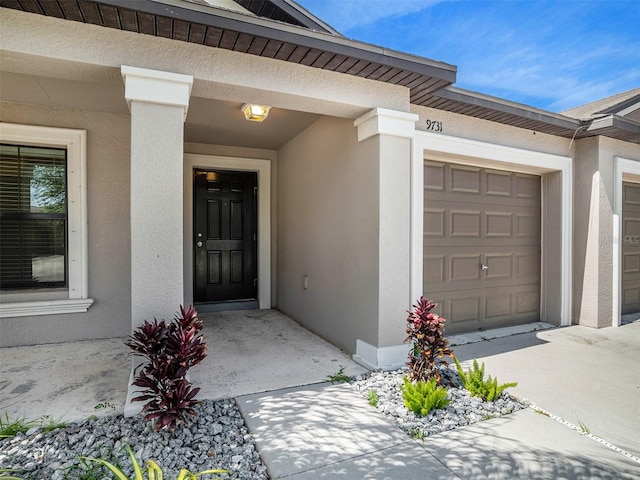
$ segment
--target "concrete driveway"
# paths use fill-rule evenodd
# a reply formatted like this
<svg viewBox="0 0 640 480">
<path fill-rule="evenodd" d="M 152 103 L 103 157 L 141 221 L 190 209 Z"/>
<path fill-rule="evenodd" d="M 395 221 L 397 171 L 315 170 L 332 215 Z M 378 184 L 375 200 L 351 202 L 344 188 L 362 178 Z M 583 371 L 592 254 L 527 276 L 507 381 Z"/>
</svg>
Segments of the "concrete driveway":
<svg viewBox="0 0 640 480">
<path fill-rule="evenodd" d="M 518 386 L 509 390 L 512 394 L 530 401 L 539 407 L 577 426 L 583 425 L 594 435 L 630 453 L 636 457 L 640 457 L 640 321 L 617 327 L 613 327 L 597 330 L 580 326 L 574 326 L 534 332 L 454 347 L 454 352 L 466 367 L 474 357 L 486 364 L 486 373 L 497 376 L 501 383 L 514 381 L 519 382 Z M 640 478 L 640 465 L 638 465 L 638 478 Z"/>
</svg>

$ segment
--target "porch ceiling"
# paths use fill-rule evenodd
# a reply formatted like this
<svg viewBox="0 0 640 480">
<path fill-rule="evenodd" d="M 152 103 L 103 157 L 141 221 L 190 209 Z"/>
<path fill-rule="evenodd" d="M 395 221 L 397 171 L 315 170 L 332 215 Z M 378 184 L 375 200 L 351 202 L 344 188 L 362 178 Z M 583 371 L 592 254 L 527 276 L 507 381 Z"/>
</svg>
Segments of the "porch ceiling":
<svg viewBox="0 0 640 480">
<path fill-rule="evenodd" d="M 190 104 L 185 126 L 185 142 L 234 146 L 275 150 L 297 135 L 320 117 L 319 115 L 273 107 L 267 120 L 263 123 L 247 122 L 240 109 L 243 103 L 195 97 L 190 98 Z M 80 81 L 4 71 L 0 73 L 0 97 L 2 101 L 97 112 L 103 112 L 128 115 L 129 111 L 124 96 L 124 87 L 119 72 L 103 81 Z"/>
</svg>

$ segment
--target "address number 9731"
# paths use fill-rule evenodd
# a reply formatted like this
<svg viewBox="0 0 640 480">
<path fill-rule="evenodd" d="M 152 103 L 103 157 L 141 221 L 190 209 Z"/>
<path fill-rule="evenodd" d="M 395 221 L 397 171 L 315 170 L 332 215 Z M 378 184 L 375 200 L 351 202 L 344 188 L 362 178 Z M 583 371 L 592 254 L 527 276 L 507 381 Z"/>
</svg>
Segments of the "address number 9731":
<svg viewBox="0 0 640 480">
<path fill-rule="evenodd" d="M 426 124 L 427 130 L 428 130 L 436 132 L 442 132 L 443 130 L 443 123 L 440 121 L 430 120 L 426 120 Z"/>
</svg>

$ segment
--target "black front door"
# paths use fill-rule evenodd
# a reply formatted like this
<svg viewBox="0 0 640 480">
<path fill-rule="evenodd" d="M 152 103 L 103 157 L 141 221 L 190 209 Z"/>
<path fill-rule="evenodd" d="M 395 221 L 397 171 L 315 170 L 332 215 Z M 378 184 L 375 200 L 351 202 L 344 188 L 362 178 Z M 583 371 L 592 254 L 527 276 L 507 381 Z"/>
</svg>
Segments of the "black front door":
<svg viewBox="0 0 640 480">
<path fill-rule="evenodd" d="M 208 171 L 194 170 L 194 303 L 257 299 L 257 174 L 253 172 Z"/>
</svg>

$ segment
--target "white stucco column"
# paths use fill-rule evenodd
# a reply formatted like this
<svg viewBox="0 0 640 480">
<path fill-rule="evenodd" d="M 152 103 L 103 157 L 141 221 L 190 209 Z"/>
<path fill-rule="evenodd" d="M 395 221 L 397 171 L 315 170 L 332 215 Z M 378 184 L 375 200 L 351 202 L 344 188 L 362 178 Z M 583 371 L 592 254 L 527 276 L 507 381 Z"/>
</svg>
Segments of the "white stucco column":
<svg viewBox="0 0 640 480">
<path fill-rule="evenodd" d="M 183 289 L 183 125 L 187 111 L 193 78 L 190 76 L 125 66 L 121 70 L 125 85 L 125 94 L 131 113 L 131 268 L 132 329 L 147 319 L 160 318 L 171 319 L 184 300 Z"/>
<path fill-rule="evenodd" d="M 162 319 L 171 319 L 184 301 L 183 267 L 183 124 L 186 116 L 193 79 L 191 76 L 126 66 L 122 66 L 121 71 L 125 85 L 125 96 L 131 112 L 131 278 L 132 330 L 145 320 Z M 133 368 L 125 409 L 125 416 L 136 415 L 143 405 L 139 402 L 132 405 L 130 400 L 135 390 L 131 385 L 133 374 Z M 133 364 L 134 368 L 137 361 L 134 357 Z"/>
<path fill-rule="evenodd" d="M 379 220 L 378 283 L 378 345 L 372 346 L 358 340 L 354 358 L 370 367 L 381 368 L 403 364 L 406 360 L 408 347 L 403 344 L 407 311 L 411 306 L 416 289 L 412 281 L 412 252 L 415 248 L 412 241 L 412 210 L 416 207 L 411 197 L 422 194 L 422 189 L 417 193 L 412 182 L 412 141 L 415 135 L 415 123 L 419 117 L 410 113 L 376 108 L 356 120 L 354 124 L 357 128 L 359 142 L 377 140 L 379 149 L 378 167 L 379 171 Z"/>
</svg>

